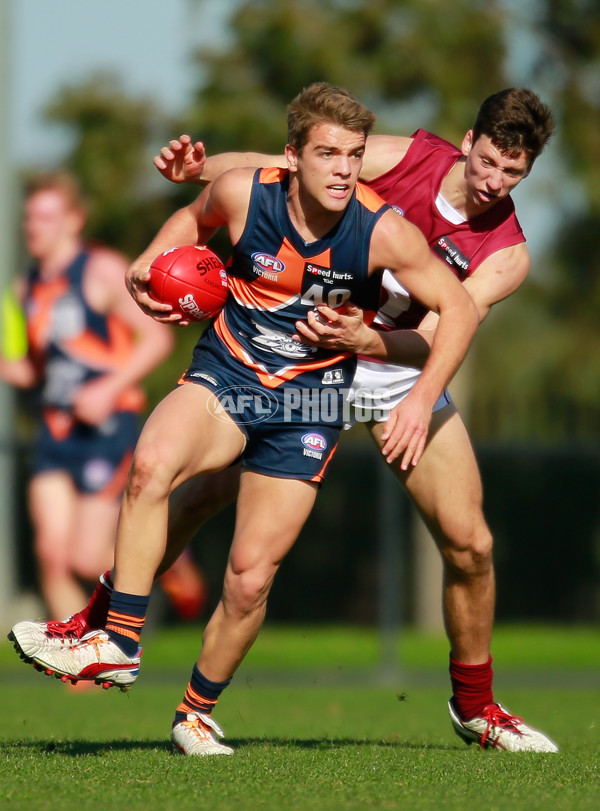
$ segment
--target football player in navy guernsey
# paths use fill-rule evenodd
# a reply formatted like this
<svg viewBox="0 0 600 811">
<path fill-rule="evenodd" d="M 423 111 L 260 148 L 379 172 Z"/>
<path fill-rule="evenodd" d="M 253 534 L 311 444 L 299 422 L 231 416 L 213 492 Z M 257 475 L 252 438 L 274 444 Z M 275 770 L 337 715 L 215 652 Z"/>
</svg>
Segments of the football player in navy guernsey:
<svg viewBox="0 0 600 811">
<path fill-rule="evenodd" d="M 515 292 L 529 274 L 530 258 L 510 193 L 528 175 L 555 128 L 551 111 L 530 88 L 507 88 L 488 97 L 479 108 L 473 127 L 465 134 L 460 148 L 422 129 L 410 136 L 369 135 L 360 178 L 422 230 L 432 251 L 444 260 L 447 269 L 463 282 L 477 306 L 481 322 L 493 305 Z M 426 448 L 418 466 L 407 468 L 400 462 L 391 467 L 428 526 L 442 556 L 444 623 L 449 638 L 452 697 L 447 705 L 454 730 L 465 742 L 515 751 L 556 752 L 558 747 L 548 738 L 494 701 L 491 644 L 495 598 L 495 583 L 492 556 L 493 538 L 483 515 L 481 480 L 468 433 L 447 391 L 435 405 Z M 298 332 L 309 345 L 358 352 L 359 360 L 349 398 L 351 410 L 355 409 L 385 452 L 398 407 L 419 377 L 431 331 L 435 330 L 438 316 L 424 307 L 387 273 L 383 274 L 381 303 L 372 327 L 368 327 L 357 307 L 342 311 L 320 306 L 320 318 L 308 313 L 308 324 L 298 323 Z M 248 153 L 225 153 L 206 158 L 203 144 L 184 135 L 163 148 L 154 163 L 164 176 L 175 182 L 208 182 L 233 165 L 283 166 L 283 156 Z M 196 528 L 210 513 L 210 506 L 234 498 L 236 481 L 232 471 L 198 480 L 176 495 L 186 508 L 173 510 L 165 568 L 191 535 L 194 511 L 197 516 Z M 386 459 L 393 463 L 397 454 L 392 448 Z"/>
<path fill-rule="evenodd" d="M 114 586 L 104 627 L 84 635 L 68 647 L 47 646 L 30 658 L 40 667 L 72 681 L 87 680 L 127 689 L 137 679 L 141 652 L 139 643 L 154 579 L 166 549 L 169 493 L 194 476 L 224 469 L 241 458 L 242 462 L 235 529 L 221 599 L 206 627 L 200 654 L 172 725 L 172 743 L 187 755 L 232 754 L 210 712 L 259 633 L 272 580 L 307 518 L 343 427 L 345 399 L 357 365 L 354 353 L 308 346 L 297 338 L 295 325 L 321 304 L 337 308 L 352 300 L 367 310 L 376 310 L 381 273 L 388 268 L 400 285 L 440 317 L 422 373 L 397 410 L 387 449 L 400 457 L 404 470 L 417 465 L 423 453 L 434 406 L 464 357 L 478 322 L 476 305 L 461 284 L 430 251 L 423 234 L 369 188 L 357 183 L 373 115 L 345 90 L 319 82 L 302 91 L 288 107 L 287 168 L 236 168 L 221 175 L 190 205 L 173 214 L 128 272 L 129 284 L 145 289 L 150 264 L 157 254 L 175 245 L 205 243 L 219 227 L 227 227 L 233 250 L 229 269 L 232 294 L 221 314 L 199 340 L 179 386 L 160 402 L 147 421 L 137 445 L 122 503 L 115 548 Z"/>
</svg>

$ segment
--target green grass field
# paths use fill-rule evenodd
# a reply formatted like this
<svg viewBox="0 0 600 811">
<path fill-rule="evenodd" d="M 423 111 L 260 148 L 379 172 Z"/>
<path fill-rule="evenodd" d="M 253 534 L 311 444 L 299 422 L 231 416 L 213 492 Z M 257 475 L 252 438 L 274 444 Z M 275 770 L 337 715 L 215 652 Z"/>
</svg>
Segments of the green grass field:
<svg viewBox="0 0 600 811">
<path fill-rule="evenodd" d="M 0 643 L 0 684 L 3 705 L 0 714 L 0 808 L 85 810 L 104 808 L 214 809 L 220 811 L 255 809 L 458 809 L 470 805 L 491 809 L 596 809 L 600 792 L 600 652 L 597 635 L 590 629 L 505 628 L 497 630 L 494 647 L 497 698 L 560 743 L 559 755 L 511 754 L 465 746 L 452 732 L 445 705 L 449 694 L 446 640 L 403 633 L 400 645 L 401 661 L 394 677 L 378 665 L 379 652 L 377 633 L 367 629 L 266 628 L 214 714 L 237 752 L 230 758 L 187 758 L 171 753 L 169 734 L 171 715 L 185 688 L 198 647 L 200 633 L 196 628 L 164 630 L 147 639 L 140 679 L 128 694 L 94 688 L 77 692 L 21 663 L 8 643 Z"/>
</svg>

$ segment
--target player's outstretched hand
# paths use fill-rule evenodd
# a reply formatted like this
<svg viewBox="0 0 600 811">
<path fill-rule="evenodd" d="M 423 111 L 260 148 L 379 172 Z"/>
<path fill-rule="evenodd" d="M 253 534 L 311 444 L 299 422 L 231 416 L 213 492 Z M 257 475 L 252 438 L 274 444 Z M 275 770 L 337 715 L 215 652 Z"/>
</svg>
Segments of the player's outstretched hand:
<svg viewBox="0 0 600 811">
<path fill-rule="evenodd" d="M 388 463 L 392 463 L 402 455 L 401 470 L 407 470 L 411 466 L 416 466 L 422 455 L 426 444 L 432 412 L 431 407 L 422 403 L 420 399 L 411 393 L 391 411 L 381 436 L 382 442 L 382 453 Z"/>
<path fill-rule="evenodd" d="M 156 167 L 165 178 L 176 183 L 200 183 L 202 173 L 206 160 L 206 155 L 204 144 L 200 141 L 193 143 L 189 135 L 183 134 L 179 139 L 170 141 L 168 146 L 162 147 L 159 155 L 154 157 L 153 162 Z"/>
<path fill-rule="evenodd" d="M 311 346 L 347 352 L 358 353 L 362 352 L 365 345 L 365 336 L 369 329 L 365 323 L 363 310 L 349 302 L 341 308 L 336 310 L 324 305 L 319 305 L 312 311 L 308 312 L 307 321 L 299 321 L 295 324 L 297 332 L 293 337 L 301 342 Z"/>
<path fill-rule="evenodd" d="M 183 320 L 181 314 L 172 312 L 171 305 L 158 302 L 150 296 L 148 283 L 150 276 L 149 272 L 133 265 L 128 268 L 125 277 L 125 284 L 130 294 L 143 312 L 161 323 L 172 323 L 181 326 L 187 326 L 189 321 Z"/>
</svg>

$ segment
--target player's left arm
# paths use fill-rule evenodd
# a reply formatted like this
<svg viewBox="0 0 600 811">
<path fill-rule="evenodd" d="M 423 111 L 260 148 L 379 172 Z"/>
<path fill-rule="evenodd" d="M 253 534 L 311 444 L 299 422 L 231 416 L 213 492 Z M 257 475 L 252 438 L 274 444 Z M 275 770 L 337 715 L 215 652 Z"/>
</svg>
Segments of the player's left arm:
<svg viewBox="0 0 600 811">
<path fill-rule="evenodd" d="M 463 360 L 479 322 L 477 309 L 469 294 L 458 280 L 431 251 L 424 237 L 416 227 L 390 210 L 381 217 L 374 230 L 371 242 L 370 262 L 371 270 L 389 268 L 399 282 L 416 299 L 439 316 L 429 355 L 422 373 L 409 394 L 393 413 L 394 417 L 387 422 L 382 437 L 384 441 L 382 452 L 390 463 L 402 454 L 401 468 L 408 469 L 409 464 L 416 465 L 424 449 L 433 406 Z"/>
<path fill-rule="evenodd" d="M 496 252 L 481 263 L 473 273 L 464 281 L 463 285 L 477 306 L 480 322 L 486 318 L 493 305 L 505 299 L 514 293 L 524 282 L 529 272 L 531 263 L 529 253 L 525 243 L 519 243 Z"/>
<path fill-rule="evenodd" d="M 339 351 L 350 352 L 388 362 L 420 368 L 426 363 L 435 332 L 438 316 L 429 324 L 424 323 L 417 329 L 401 329 L 385 331 L 371 327 L 365 320 L 365 311 L 350 302 L 342 308 L 335 310 L 325 305 L 318 305 L 315 311 L 308 312 L 306 321 L 296 321 L 297 332 L 294 337 L 307 345 Z"/>
<path fill-rule="evenodd" d="M 195 141 L 187 134 L 182 134 L 179 138 L 170 140 L 168 145 L 161 147 L 159 155 L 154 156 L 153 162 L 158 171 L 169 181 L 177 183 L 205 184 L 211 182 L 224 172 L 232 168 L 255 167 L 273 167 L 288 168 L 285 154 L 275 154 L 251 152 L 224 152 L 208 156 L 203 141 Z M 365 181 L 372 180 L 388 171 L 402 160 L 412 142 L 411 138 L 401 136 L 381 135 L 368 135 L 360 178 Z"/>
<path fill-rule="evenodd" d="M 123 278 L 128 266 L 126 258 L 117 252 L 104 248 L 98 248 L 91 252 L 84 280 L 84 288 L 87 299 L 96 310 L 110 317 L 114 316 L 130 328 L 134 337 L 133 349 L 122 362 L 116 361 L 113 369 L 79 388 L 74 400 L 75 412 L 80 419 L 90 424 L 100 424 L 110 416 L 121 393 L 131 386 L 140 382 L 171 353 L 174 345 L 173 334 L 168 327 L 146 317 L 129 295 L 123 284 Z"/>
<path fill-rule="evenodd" d="M 472 274 L 462 284 L 469 294 L 477 309 L 479 324 L 488 316 L 493 306 L 512 295 L 524 282 L 529 272 L 531 264 L 530 255 L 524 242 L 495 252 L 483 261 Z M 371 339 L 372 351 L 369 351 L 366 329 L 360 333 L 365 344 L 364 354 L 389 360 L 393 362 L 407 362 L 402 359 L 411 347 L 416 348 L 411 365 L 419 366 L 418 346 L 431 346 L 440 316 L 431 310 L 422 320 L 417 330 L 396 330 L 383 334 L 382 348 Z M 427 350 L 420 356 L 426 360 Z"/>
<path fill-rule="evenodd" d="M 365 322 L 363 310 L 353 305 L 348 305 L 344 311 L 335 311 L 322 304 L 317 313 L 309 311 L 306 322 L 297 322 L 298 338 L 309 345 L 336 350 L 349 351 L 388 362 L 422 368 L 427 361 L 439 318 L 437 313 L 430 311 L 424 318 L 417 329 L 403 329 L 384 331 L 372 328 Z M 480 324 L 487 316 L 493 305 L 512 295 L 526 279 L 530 268 L 530 257 L 524 242 L 496 252 L 486 259 L 463 284 L 476 305 Z"/>
</svg>

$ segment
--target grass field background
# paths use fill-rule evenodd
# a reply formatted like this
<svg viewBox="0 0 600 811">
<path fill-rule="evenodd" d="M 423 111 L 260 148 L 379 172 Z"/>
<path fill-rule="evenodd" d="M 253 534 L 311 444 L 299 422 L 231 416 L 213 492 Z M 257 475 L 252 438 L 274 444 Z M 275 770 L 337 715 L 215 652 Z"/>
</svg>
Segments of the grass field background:
<svg viewBox="0 0 600 811">
<path fill-rule="evenodd" d="M 490 809 L 594 809 L 600 804 L 600 646 L 594 629 L 515 627 L 497 629 L 493 646 L 497 699 L 558 742 L 559 755 L 512 754 L 467 747 L 451 730 L 446 708 L 449 691 L 446 639 L 405 632 L 400 636 L 395 667 L 380 667 L 380 642 L 375 630 L 360 628 L 280 628 L 267 626 L 214 713 L 237 752 L 230 758 L 186 758 L 173 754 L 168 740 L 172 714 L 183 693 L 199 646 L 200 628 L 166 628 L 146 637 L 140 679 L 128 694 L 94 688 L 79 692 L 20 663 L 9 643 L 0 643 L 0 761 L 1 765 L 0 808 L 23 809 L 161 808 L 180 809 L 210 808 L 219 811 L 254 809 L 459 809 L 471 804 Z"/>
</svg>

